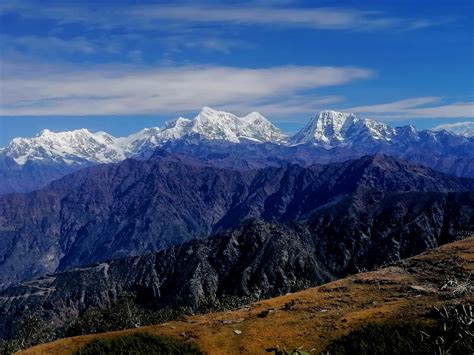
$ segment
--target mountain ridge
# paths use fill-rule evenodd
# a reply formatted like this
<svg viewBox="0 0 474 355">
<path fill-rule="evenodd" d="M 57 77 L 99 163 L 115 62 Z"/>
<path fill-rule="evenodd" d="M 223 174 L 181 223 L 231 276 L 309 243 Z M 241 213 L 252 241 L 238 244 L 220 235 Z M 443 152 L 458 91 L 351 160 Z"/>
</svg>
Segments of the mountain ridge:
<svg viewBox="0 0 474 355">
<path fill-rule="evenodd" d="M 379 191 L 364 190 L 337 203 L 327 206 L 303 221 L 284 224 L 256 219 L 249 220 L 234 228 L 224 231 L 209 238 L 193 240 L 156 253 L 113 260 L 56 273 L 10 287 L 0 293 L 0 331 L 8 333 L 15 314 L 22 314 L 27 310 L 36 312 L 48 321 L 60 325 L 86 309 L 106 306 L 122 295 L 133 295 L 137 303 L 146 307 L 162 308 L 186 306 L 196 310 L 207 300 L 221 300 L 227 297 L 258 299 L 272 297 L 325 283 L 361 271 L 378 267 L 471 235 L 474 231 L 474 191 L 441 193 L 410 192 L 381 195 Z"/>
<path fill-rule="evenodd" d="M 234 143 L 240 143 L 240 141 L 286 143 L 286 137 L 260 113 L 254 112 L 242 117 L 238 117 L 233 114 L 204 107 L 198 115 L 192 120 L 181 117 L 167 122 L 160 128 L 156 127 L 146 128 L 127 137 L 118 138 L 102 131 L 92 132 L 86 129 L 81 129 L 56 133 L 45 129 L 32 138 L 14 138 L 6 148 L 0 149 L 0 153 L 12 159 L 19 165 L 23 165 L 30 160 L 48 160 L 60 162 L 67 164 L 79 164 L 85 161 L 96 163 L 108 163 L 117 162 L 133 156 L 139 154 L 141 145 L 146 144 L 156 148 L 170 140 L 198 138 L 208 140 L 219 140 Z"/>
<path fill-rule="evenodd" d="M 460 122 L 447 124 L 443 124 L 435 127 L 432 129 L 436 131 L 442 130 L 445 130 L 449 132 L 453 133 L 467 137 L 473 137 L 474 135 L 474 121 L 468 121 L 466 122 Z"/>
<path fill-rule="evenodd" d="M 474 190 L 474 180 L 453 177 L 381 154 L 340 163 L 305 167 L 295 164 L 284 166 L 245 170 L 225 169 L 207 162 L 187 156 L 174 155 L 164 151 L 158 151 L 149 159 L 144 161 L 131 159 L 115 164 L 97 166 L 80 170 L 52 183 L 45 188 L 28 194 L 14 194 L 0 197 L 0 262 L 0 285 L 6 285 L 31 277 L 97 261 L 152 252 L 194 238 L 208 235 L 233 226 L 251 217 L 284 222 L 302 219 L 325 205 L 364 191 L 378 191 L 382 195 L 392 192 L 417 191 L 431 193 Z"/>
<path fill-rule="evenodd" d="M 130 157 L 146 159 L 157 149 L 165 149 L 173 153 L 185 154 L 215 161 L 221 160 L 227 168 L 233 166 L 240 169 L 270 166 L 281 166 L 294 163 L 305 165 L 342 161 L 379 152 L 410 160 L 456 176 L 474 177 L 474 139 L 452 134 L 446 131 L 418 131 L 412 126 L 393 128 L 384 123 L 334 111 L 324 111 L 312 118 L 309 124 L 293 137 L 288 137 L 261 115 L 255 112 L 243 117 L 205 107 L 194 119 L 179 118 L 168 122 L 162 127 L 144 129 L 127 137 L 117 138 L 103 132 L 94 133 L 84 129 L 70 132 L 55 133 L 43 130 L 36 138 L 17 138 L 7 147 L 0 150 L 0 194 L 33 191 L 71 172 L 93 165 L 118 162 Z"/>
<path fill-rule="evenodd" d="M 389 142 L 395 139 L 409 139 L 415 141 L 429 137 L 437 137 L 444 134 L 453 135 L 469 140 L 469 136 L 458 135 L 438 127 L 433 130 L 424 130 L 421 136 L 414 126 L 393 127 L 382 122 L 366 118 L 359 118 L 355 114 L 326 110 L 311 118 L 306 126 L 289 139 L 274 125 L 258 112 L 253 112 L 241 118 L 227 112 L 215 110 L 205 106 L 198 115 L 192 120 L 181 117 L 167 122 L 161 127 L 146 128 L 127 137 L 116 138 L 109 134 L 101 131 L 94 133 L 86 129 L 54 133 L 46 129 L 33 138 L 14 138 L 7 147 L 0 149 L 0 154 L 10 158 L 20 165 L 24 165 L 28 160 L 63 159 L 64 163 L 71 164 L 87 161 L 94 163 L 106 163 L 117 162 L 139 154 L 141 145 L 146 144 L 155 149 L 170 141 L 198 138 L 198 139 L 222 141 L 230 143 L 252 142 L 261 143 L 267 142 L 291 146 L 303 144 L 310 144 L 328 149 L 353 145 L 371 139 L 377 142 Z M 92 147 L 87 147 L 88 141 Z M 38 151 L 33 150 L 38 145 Z"/>
</svg>

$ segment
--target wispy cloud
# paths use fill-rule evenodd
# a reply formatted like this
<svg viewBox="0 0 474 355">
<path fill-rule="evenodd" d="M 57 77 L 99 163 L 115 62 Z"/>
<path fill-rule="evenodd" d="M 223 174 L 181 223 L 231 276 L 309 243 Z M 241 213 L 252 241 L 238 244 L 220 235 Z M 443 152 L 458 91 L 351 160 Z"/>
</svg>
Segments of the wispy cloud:
<svg viewBox="0 0 474 355">
<path fill-rule="evenodd" d="M 474 118 L 474 101 L 462 102 L 444 103 L 441 97 L 419 97 L 381 104 L 351 107 L 343 110 L 368 115 L 378 119 L 393 120 L 398 120 L 418 118 Z"/>
<path fill-rule="evenodd" d="M 22 36 L 0 35 L 0 44 L 3 50 L 4 55 L 7 53 L 21 53 L 22 55 L 37 54 L 42 54 L 57 55 L 58 53 L 83 54 L 92 54 L 99 50 L 107 50 L 107 47 L 105 47 L 81 37 L 66 40 L 55 36 Z"/>
<path fill-rule="evenodd" d="M 415 30 L 434 25 L 434 20 L 416 17 L 404 18 L 377 11 L 362 11 L 354 8 L 306 7 L 295 6 L 291 1 L 248 1 L 237 5 L 213 0 L 199 4 L 193 1 L 185 1 L 182 5 L 156 4 L 141 5 L 134 2 L 107 4 L 103 2 L 68 2 L 52 1 L 46 6 L 32 0 L 5 0 L 0 3 L 0 15 L 6 15 L 19 21 L 25 27 L 21 34 L 5 34 L 0 37 L 0 43 L 4 56 L 20 56 L 26 58 L 53 58 L 57 61 L 75 55 L 87 60 L 102 60 L 107 57 L 123 62 L 150 62 L 175 57 L 182 63 L 194 62 L 189 56 L 184 60 L 176 54 L 181 53 L 213 52 L 226 55 L 241 51 L 247 51 L 265 45 L 250 36 L 241 36 L 245 29 L 272 31 L 296 29 L 339 31 L 398 31 Z M 38 27 L 38 19 L 42 25 Z"/>
<path fill-rule="evenodd" d="M 370 78 L 374 73 L 369 69 L 353 67 L 322 67 L 308 66 L 304 67 L 290 66 L 259 69 L 218 66 L 189 66 L 156 68 L 141 66 L 113 66 L 90 68 L 68 67 L 55 68 L 47 66 L 35 67 L 31 65 L 23 66 L 8 62 L 2 69 L 2 86 L 0 90 L 0 115 L 75 115 L 136 114 L 159 113 L 195 110 L 205 105 L 224 106 L 237 106 L 243 103 L 248 106 L 264 104 L 269 107 L 284 109 L 283 101 L 319 88 L 346 84 L 355 80 Z"/>
<path fill-rule="evenodd" d="M 43 18 L 55 20 L 61 23 L 81 23 L 88 26 L 99 27 L 103 29 L 117 27 L 149 29 L 172 25 L 179 26 L 196 24 L 200 25 L 204 24 L 223 23 L 241 26 L 268 26 L 274 28 L 281 27 L 285 28 L 292 27 L 332 30 L 378 30 L 383 29 L 412 30 L 424 28 L 434 25 L 435 21 L 423 18 L 404 18 L 392 16 L 379 11 L 363 11 L 352 8 L 333 8 L 329 7 L 311 8 L 294 7 L 287 5 L 270 6 L 268 2 L 245 5 L 194 5 L 190 3 L 179 6 L 152 4 L 148 5 L 139 5 L 123 7 L 118 4 L 111 6 L 106 6 L 99 3 L 83 6 L 67 4 L 67 6 L 59 4 L 44 6 L 39 6 L 33 2 L 23 1 L 5 1 L 0 7 L 0 13 L 11 12 L 16 12 L 24 18 Z"/>
<path fill-rule="evenodd" d="M 219 52 L 226 54 L 230 54 L 233 49 L 240 48 L 244 48 L 249 49 L 254 46 L 244 41 L 238 40 L 214 37 L 202 37 L 198 38 L 188 37 L 183 36 L 178 38 L 172 37 L 166 41 L 167 46 L 175 51 L 179 51 L 183 48 L 188 49 L 197 49 L 203 51 Z"/>
</svg>

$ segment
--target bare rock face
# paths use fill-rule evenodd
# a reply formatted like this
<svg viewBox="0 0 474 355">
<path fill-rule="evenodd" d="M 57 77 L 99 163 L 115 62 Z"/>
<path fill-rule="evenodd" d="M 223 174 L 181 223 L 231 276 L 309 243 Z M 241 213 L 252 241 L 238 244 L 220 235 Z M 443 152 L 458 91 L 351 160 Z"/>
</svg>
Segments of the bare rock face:
<svg viewBox="0 0 474 355">
<path fill-rule="evenodd" d="M 204 299 L 220 299 L 227 296 L 265 298 L 328 282 L 346 275 L 411 256 L 474 233 L 474 192 L 382 192 L 378 190 L 361 188 L 318 209 L 300 221 L 283 223 L 253 219 L 206 239 L 198 239 L 151 254 L 114 260 L 90 266 L 68 270 L 10 287 L 0 293 L 0 334 L 8 334 L 13 321 L 27 310 L 35 312 L 59 325 L 73 318 L 82 311 L 91 307 L 102 307 L 111 303 L 124 293 L 132 293 L 142 305 L 155 308 L 181 306 L 197 308 Z"/>
</svg>

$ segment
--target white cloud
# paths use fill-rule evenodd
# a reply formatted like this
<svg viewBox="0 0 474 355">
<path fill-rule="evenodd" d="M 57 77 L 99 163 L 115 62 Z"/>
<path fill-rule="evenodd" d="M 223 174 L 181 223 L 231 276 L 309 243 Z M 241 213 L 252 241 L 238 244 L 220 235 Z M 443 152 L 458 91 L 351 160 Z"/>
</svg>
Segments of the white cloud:
<svg viewBox="0 0 474 355">
<path fill-rule="evenodd" d="M 0 7 L 0 12 L 16 11 L 24 18 L 46 18 L 56 20 L 61 23 L 79 23 L 104 29 L 118 27 L 125 27 L 130 29 L 157 28 L 173 23 L 173 27 L 197 24 L 227 23 L 225 24 L 269 26 L 273 28 L 284 27 L 297 27 L 319 29 L 342 30 L 352 29 L 361 30 L 377 30 L 382 29 L 413 30 L 435 25 L 432 20 L 420 18 L 404 18 L 394 17 L 378 11 L 362 11 L 351 8 L 334 7 L 306 8 L 276 5 L 269 2 L 257 3 L 246 5 L 221 5 L 213 4 L 203 5 L 187 4 L 179 6 L 158 4 L 121 6 L 117 4 L 110 6 L 90 3 L 86 6 L 79 6 L 78 3 L 65 5 L 53 4 L 46 6 L 38 6 L 34 2 L 22 1 L 5 1 Z"/>
<path fill-rule="evenodd" d="M 262 105 L 270 111 L 285 110 L 285 101 L 290 105 L 292 99 L 313 89 L 346 84 L 358 79 L 370 78 L 374 73 L 369 69 L 350 67 L 298 67 L 294 66 L 259 69 L 216 66 L 192 66 L 151 68 L 142 66 L 111 66 L 90 68 L 37 66 L 8 63 L 1 66 L 0 115 L 78 115 L 137 114 L 160 113 L 195 110 L 205 105 L 218 106 L 243 106 Z"/>
<path fill-rule="evenodd" d="M 441 98 L 437 97 L 420 97 L 387 103 L 373 105 L 352 107 L 344 109 L 346 111 L 361 113 L 381 120 L 386 119 L 390 120 L 399 119 L 426 118 L 474 118 L 474 102 L 465 102 L 443 103 Z"/>
</svg>

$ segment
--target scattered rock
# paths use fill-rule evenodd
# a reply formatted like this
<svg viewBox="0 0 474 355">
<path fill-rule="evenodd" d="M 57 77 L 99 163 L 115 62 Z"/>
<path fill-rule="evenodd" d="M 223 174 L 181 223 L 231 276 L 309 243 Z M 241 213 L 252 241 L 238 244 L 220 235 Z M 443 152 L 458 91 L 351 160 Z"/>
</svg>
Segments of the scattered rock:
<svg viewBox="0 0 474 355">
<path fill-rule="evenodd" d="M 239 308 L 239 310 L 248 311 L 252 310 L 251 309 L 251 307 L 249 306 L 246 306 Z"/>
<path fill-rule="evenodd" d="M 423 294 L 437 293 L 436 292 L 436 290 L 432 287 L 429 286 L 427 287 L 416 285 L 410 285 L 409 289 Z"/>
<path fill-rule="evenodd" d="M 240 318 L 242 319 L 237 319 L 223 320 L 222 322 L 223 324 L 227 324 L 240 323 L 244 321 L 244 319 Z"/>
<path fill-rule="evenodd" d="M 275 313 L 276 311 L 275 309 L 271 308 L 272 309 L 267 309 L 263 310 L 257 314 L 257 317 L 261 318 L 265 318 L 267 316 L 272 313 Z"/>
<path fill-rule="evenodd" d="M 290 310 L 295 304 L 296 303 L 295 300 L 291 300 L 290 302 L 285 303 L 281 309 L 284 310 Z"/>
<path fill-rule="evenodd" d="M 241 335 L 242 333 L 242 331 L 237 329 L 236 328 L 233 332 L 238 335 Z"/>
</svg>

